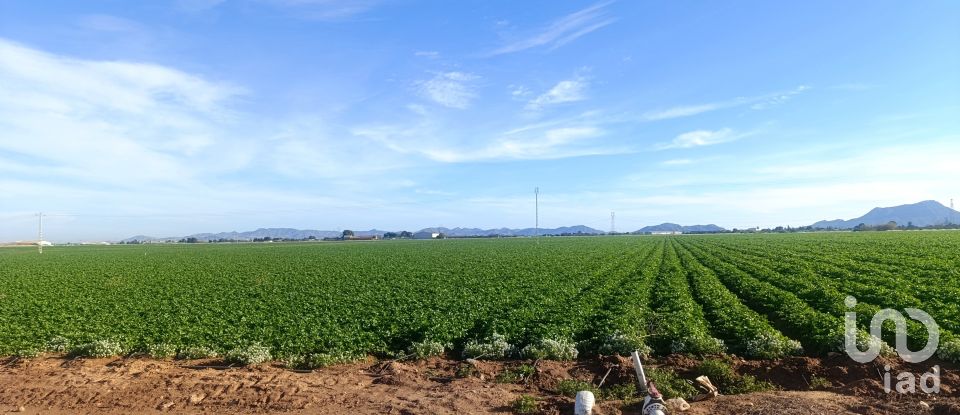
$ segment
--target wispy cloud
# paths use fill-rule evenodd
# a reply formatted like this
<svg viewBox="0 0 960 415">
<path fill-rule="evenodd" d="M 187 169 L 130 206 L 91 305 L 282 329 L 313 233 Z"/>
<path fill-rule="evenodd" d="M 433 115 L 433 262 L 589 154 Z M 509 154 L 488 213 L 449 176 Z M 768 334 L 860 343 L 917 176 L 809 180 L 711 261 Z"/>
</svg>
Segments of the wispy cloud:
<svg viewBox="0 0 960 415">
<path fill-rule="evenodd" d="M 526 107 L 529 110 L 537 110 L 549 105 L 579 101 L 585 99 L 585 91 L 590 83 L 584 77 L 578 77 L 574 79 L 561 81 L 545 93 L 535 98 L 529 102 Z"/>
<path fill-rule="evenodd" d="M 365 13 L 373 9 L 383 2 L 380 0 L 256 0 L 262 3 L 277 7 L 283 8 L 291 12 L 297 17 L 313 20 L 328 21 L 334 21 L 352 18 Z"/>
<path fill-rule="evenodd" d="M 790 91 L 779 94 L 768 96 L 751 105 L 751 109 L 757 110 L 761 110 L 782 104 L 809 89 L 810 87 L 802 85 Z"/>
<path fill-rule="evenodd" d="M 436 51 L 418 51 L 414 52 L 414 56 L 421 57 L 433 59 L 440 57 L 440 52 Z"/>
<path fill-rule="evenodd" d="M 607 7 L 611 2 L 604 2 L 592 6 L 563 17 L 534 33 L 504 45 L 486 54 L 486 56 L 493 56 L 518 52 L 536 47 L 547 46 L 550 51 L 575 40 L 580 37 L 615 22 L 615 18 L 610 17 L 607 12 Z"/>
<path fill-rule="evenodd" d="M 82 15 L 78 20 L 79 25 L 86 29 L 105 32 L 135 32 L 143 29 L 141 25 L 134 21 L 116 16 L 99 14 Z"/>
<path fill-rule="evenodd" d="M 802 85 L 791 90 L 747 97 L 740 97 L 728 100 L 709 103 L 677 106 L 664 109 L 654 110 L 643 113 L 639 118 L 643 121 L 655 121 L 693 116 L 709 112 L 743 106 L 750 105 L 752 109 L 759 110 L 767 108 L 784 103 L 795 96 L 808 91 L 811 87 Z"/>
<path fill-rule="evenodd" d="M 419 94 L 424 97 L 431 100 L 440 105 L 451 108 L 460 109 L 465 109 L 469 107 L 470 103 L 476 96 L 469 84 L 469 82 L 477 79 L 478 77 L 472 74 L 461 72 L 447 72 L 443 73 L 438 73 L 431 79 L 416 82 Z"/>
<path fill-rule="evenodd" d="M 662 143 L 657 146 L 658 149 L 682 149 L 713 145 L 733 141 L 744 136 L 742 135 L 735 135 L 732 129 L 727 128 L 717 130 L 697 130 L 681 134 L 668 143 Z"/>
<path fill-rule="evenodd" d="M 660 164 L 666 166 L 670 166 L 689 165 L 693 163 L 693 160 L 689 159 L 669 159 L 671 160 L 666 160 L 661 162 Z"/>
<path fill-rule="evenodd" d="M 215 82 L 162 66 L 118 61 L 89 61 L 53 55 L 0 39 L 0 149 L 51 166 L 53 172 L 64 172 L 69 180 L 88 180 L 98 182 L 141 184 L 147 181 L 166 181 L 190 178 L 194 169 L 188 167 L 191 159 L 216 146 L 220 139 L 216 126 L 233 116 L 227 105 L 243 91 L 229 84 Z M 207 167 L 218 164 L 212 160 Z"/>
</svg>

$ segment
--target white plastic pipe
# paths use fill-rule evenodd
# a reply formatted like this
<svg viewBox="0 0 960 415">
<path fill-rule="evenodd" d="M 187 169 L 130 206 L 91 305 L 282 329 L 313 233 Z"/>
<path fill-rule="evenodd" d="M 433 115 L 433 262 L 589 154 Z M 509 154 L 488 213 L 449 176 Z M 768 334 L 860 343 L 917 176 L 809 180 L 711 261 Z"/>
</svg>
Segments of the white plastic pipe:
<svg viewBox="0 0 960 415">
<path fill-rule="evenodd" d="M 637 351 L 633 351 L 631 354 L 637 377 L 641 386 L 643 392 L 646 392 L 647 388 L 647 381 L 645 375 L 639 355 Z"/>
<path fill-rule="evenodd" d="M 595 403 L 595 398 L 592 392 L 588 391 L 579 391 L 576 396 L 575 401 L 575 415 L 592 415 L 593 411 L 593 407 Z"/>
</svg>

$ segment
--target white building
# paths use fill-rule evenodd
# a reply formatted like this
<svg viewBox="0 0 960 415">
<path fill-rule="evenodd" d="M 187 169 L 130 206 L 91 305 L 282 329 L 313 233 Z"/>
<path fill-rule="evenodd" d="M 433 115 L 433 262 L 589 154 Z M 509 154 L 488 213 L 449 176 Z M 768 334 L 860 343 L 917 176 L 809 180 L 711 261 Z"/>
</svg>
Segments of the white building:
<svg viewBox="0 0 960 415">
<path fill-rule="evenodd" d="M 413 234 L 413 239 L 434 239 L 438 237 L 440 232 L 421 231 Z"/>
</svg>

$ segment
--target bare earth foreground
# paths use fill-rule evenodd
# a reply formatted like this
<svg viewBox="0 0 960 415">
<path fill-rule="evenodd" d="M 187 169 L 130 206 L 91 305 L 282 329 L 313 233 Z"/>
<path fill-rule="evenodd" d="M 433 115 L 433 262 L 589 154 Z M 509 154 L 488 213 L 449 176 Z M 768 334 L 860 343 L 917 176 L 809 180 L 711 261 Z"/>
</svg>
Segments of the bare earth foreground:
<svg viewBox="0 0 960 415">
<path fill-rule="evenodd" d="M 591 362 L 536 362 L 537 374 L 525 382 L 510 385 L 493 381 L 507 363 L 480 362 L 475 373 L 466 377 L 457 377 L 457 368 L 464 363 L 439 358 L 415 362 L 367 362 L 336 366 L 308 372 L 297 372 L 277 367 L 224 368 L 214 361 L 173 362 L 137 358 L 123 359 L 65 359 L 61 357 L 42 357 L 28 360 L 8 360 L 0 366 L 0 412 L 51 413 L 280 413 L 422 414 L 511 413 L 510 403 L 523 393 L 538 397 L 542 414 L 572 413 L 572 400 L 554 393 L 557 380 L 575 378 L 597 382 L 609 371 L 607 385 L 632 382 L 632 369 L 627 359 L 611 357 Z M 885 395 L 882 390 L 882 361 L 869 365 L 855 365 L 839 357 L 831 359 L 794 358 L 777 361 L 746 361 L 739 364 L 737 370 L 777 384 L 783 391 L 719 397 L 711 401 L 694 403 L 688 414 L 913 414 L 917 413 L 960 414 L 960 375 L 954 366 L 943 366 L 943 388 L 938 396 Z M 603 401 L 596 410 L 600 414 L 639 414 L 636 402 Z M 677 355 L 655 362 L 682 373 L 697 362 Z M 812 375 L 827 379 L 833 384 L 824 390 L 812 391 L 807 384 Z M 895 370 L 912 370 L 921 374 L 921 369 L 894 364 Z"/>
</svg>

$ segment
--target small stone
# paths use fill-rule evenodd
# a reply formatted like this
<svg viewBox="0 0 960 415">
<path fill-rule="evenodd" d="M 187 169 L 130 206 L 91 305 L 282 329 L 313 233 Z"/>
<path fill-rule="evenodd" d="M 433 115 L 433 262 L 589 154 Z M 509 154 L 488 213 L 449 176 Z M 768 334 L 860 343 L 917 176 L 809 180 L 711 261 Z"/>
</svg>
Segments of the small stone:
<svg viewBox="0 0 960 415">
<path fill-rule="evenodd" d="M 753 407 L 755 404 L 752 402 L 747 402 L 746 405 L 747 406 Z"/>
<path fill-rule="evenodd" d="M 205 399 L 206 395 L 203 393 L 195 393 L 197 394 L 192 394 L 189 398 L 189 402 L 192 404 L 196 405 L 203 401 Z"/>
<path fill-rule="evenodd" d="M 919 404 L 920 407 L 926 410 L 928 410 L 931 408 L 929 404 L 923 401 L 920 401 Z"/>
<path fill-rule="evenodd" d="M 25 406 L 22 406 L 22 405 L 18 407 L 16 412 L 25 412 L 26 410 Z"/>
</svg>

